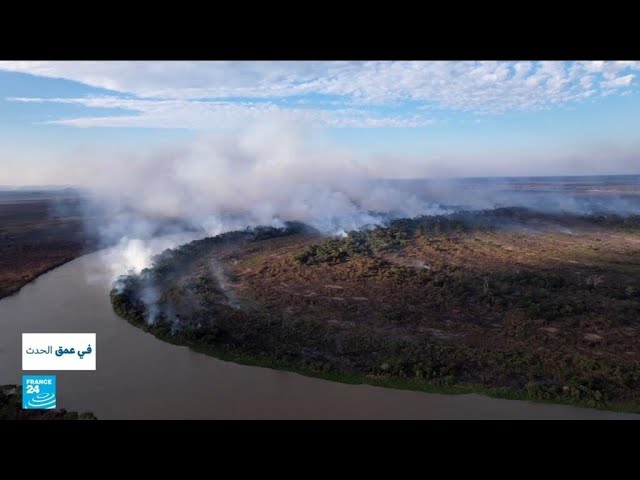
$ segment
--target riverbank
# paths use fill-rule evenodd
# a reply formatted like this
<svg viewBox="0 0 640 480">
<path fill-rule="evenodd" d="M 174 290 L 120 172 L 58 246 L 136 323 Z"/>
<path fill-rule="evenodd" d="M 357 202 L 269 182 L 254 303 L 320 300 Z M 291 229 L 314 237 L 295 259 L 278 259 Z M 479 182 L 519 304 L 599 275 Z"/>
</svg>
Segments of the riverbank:
<svg viewBox="0 0 640 480">
<path fill-rule="evenodd" d="M 240 350 L 227 349 L 188 339 L 178 334 L 168 334 L 166 330 L 149 326 L 139 317 L 134 316 L 114 306 L 114 311 L 124 320 L 161 340 L 174 345 L 184 346 L 196 352 L 221 360 L 248 366 L 267 368 L 295 373 L 314 378 L 354 385 L 364 384 L 379 387 L 447 395 L 480 394 L 493 398 L 510 400 L 531 401 L 538 403 L 565 405 L 624 413 L 640 414 L 640 404 L 595 405 L 591 402 L 578 401 L 566 398 L 544 398 L 522 391 L 506 388 L 491 387 L 475 384 L 461 384 L 445 382 L 426 382 L 422 380 L 405 378 L 388 375 L 365 375 L 352 372 L 329 371 L 313 368 L 304 362 L 285 361 L 263 356 L 250 355 Z"/>
<path fill-rule="evenodd" d="M 110 295 L 116 314 L 163 340 L 233 362 L 285 370 L 336 381 L 440 393 L 481 393 L 500 398 L 530 400 L 628 412 L 640 412 L 637 386 L 640 379 L 637 357 L 637 339 L 629 334 L 637 328 L 635 285 L 635 258 L 620 237 L 634 239 L 638 232 L 634 223 L 602 227 L 594 219 L 554 218 L 553 229 L 537 227 L 536 235 L 513 234 L 513 227 L 524 213 L 502 212 L 480 215 L 483 225 L 466 224 L 458 218 L 438 220 L 403 220 L 365 235 L 357 233 L 341 240 L 324 240 L 307 232 L 261 232 L 259 236 L 244 231 L 199 241 L 165 253 L 142 276 L 125 278 Z M 572 263 L 596 241 L 606 262 L 591 270 L 590 275 L 606 274 L 609 285 L 596 290 L 588 281 L 570 281 Z M 491 252 L 494 268 L 489 277 L 469 268 Z M 563 257 L 563 263 L 534 263 L 521 249 L 525 246 L 535 254 Z M 506 215 L 511 230 L 505 231 L 485 227 L 497 219 L 502 223 Z M 557 232 L 559 227 L 586 230 L 580 236 Z M 497 259 L 503 262 L 504 270 L 495 269 Z M 535 222 L 551 222 L 537 215 Z M 617 262 L 617 256 L 625 257 L 626 264 Z"/>
<path fill-rule="evenodd" d="M 88 253 L 91 253 L 97 249 L 87 251 L 82 250 L 66 255 L 62 255 L 62 258 L 52 259 L 39 264 L 38 268 L 28 267 L 25 269 L 15 271 L 15 278 L 6 280 L 0 284 L 0 299 L 17 294 L 23 287 L 36 279 L 40 276 L 61 266 L 75 259 Z M 58 251 L 58 254 L 63 253 Z"/>
</svg>

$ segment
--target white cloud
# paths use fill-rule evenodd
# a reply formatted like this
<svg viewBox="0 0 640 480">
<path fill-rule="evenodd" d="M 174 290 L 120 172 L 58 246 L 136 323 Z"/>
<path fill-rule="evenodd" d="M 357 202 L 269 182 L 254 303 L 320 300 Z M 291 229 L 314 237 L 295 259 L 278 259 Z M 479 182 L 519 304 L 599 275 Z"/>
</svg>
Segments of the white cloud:
<svg viewBox="0 0 640 480">
<path fill-rule="evenodd" d="M 604 66 L 605 62 L 603 61 L 589 61 L 587 62 L 583 62 L 583 65 L 586 71 L 591 72 L 601 72 Z"/>
<path fill-rule="evenodd" d="M 607 80 L 601 82 L 601 87 L 606 88 L 615 88 L 626 87 L 632 84 L 635 75 L 630 74 L 626 75 L 617 77 L 613 77 Z"/>
<path fill-rule="evenodd" d="M 203 128 L 251 119 L 267 110 L 332 126 L 417 126 L 433 123 L 434 113 L 425 118 L 415 113 L 442 109 L 487 114 L 544 109 L 585 99 L 609 95 L 614 88 L 619 92 L 633 84 L 633 71 L 640 70 L 640 62 L 629 61 L 559 62 L 551 61 L 531 62 L 474 61 L 470 62 L 377 61 L 357 62 L 170 62 L 32 62 L 0 61 L 0 70 L 65 79 L 113 91 L 109 96 L 83 99 L 54 99 L 50 101 L 77 103 L 85 106 L 122 108 L 138 112 L 133 115 L 59 119 L 58 123 L 80 126 L 181 126 Z M 341 103 L 337 110 L 326 107 L 337 100 Z M 283 107 L 290 99 L 292 104 L 302 108 Z M 384 107 L 396 108 L 391 114 Z M 299 103 L 303 96 L 306 103 Z"/>
<path fill-rule="evenodd" d="M 6 100 L 25 103 L 52 103 L 75 104 L 96 108 L 122 109 L 135 112 L 135 114 L 75 118 L 51 120 L 45 123 L 65 125 L 79 127 L 132 127 L 214 129 L 230 129 L 263 120 L 267 116 L 271 119 L 278 118 L 283 121 L 289 120 L 294 122 L 332 127 L 414 127 L 432 125 L 437 121 L 420 115 L 404 116 L 377 116 L 368 111 L 356 108 L 328 110 L 293 108 L 283 108 L 270 102 L 252 102 L 242 103 L 181 100 L 163 100 L 129 99 L 112 96 L 105 97 L 71 98 L 37 98 L 11 97 Z"/>
<path fill-rule="evenodd" d="M 590 89 L 593 84 L 594 79 L 592 75 L 586 75 L 580 78 L 580 82 L 581 86 L 585 89 Z"/>
</svg>

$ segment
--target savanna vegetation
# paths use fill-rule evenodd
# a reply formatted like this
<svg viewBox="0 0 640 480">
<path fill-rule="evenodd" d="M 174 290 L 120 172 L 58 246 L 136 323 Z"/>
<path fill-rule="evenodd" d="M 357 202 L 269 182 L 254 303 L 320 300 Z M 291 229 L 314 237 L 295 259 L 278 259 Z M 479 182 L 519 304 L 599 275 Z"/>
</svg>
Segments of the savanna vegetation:
<svg viewBox="0 0 640 480">
<path fill-rule="evenodd" d="M 324 238 L 300 224 L 235 232 L 197 241 L 159 255 L 152 267 L 135 276 L 122 277 L 110 295 L 116 313 L 163 339 L 235 361 L 284 368 L 334 379 L 432 391 L 459 392 L 477 391 L 505 397 L 558 402 L 640 412 L 640 217 L 546 215 L 523 209 L 506 209 L 397 220 L 372 230 L 352 232 L 342 238 Z"/>
</svg>

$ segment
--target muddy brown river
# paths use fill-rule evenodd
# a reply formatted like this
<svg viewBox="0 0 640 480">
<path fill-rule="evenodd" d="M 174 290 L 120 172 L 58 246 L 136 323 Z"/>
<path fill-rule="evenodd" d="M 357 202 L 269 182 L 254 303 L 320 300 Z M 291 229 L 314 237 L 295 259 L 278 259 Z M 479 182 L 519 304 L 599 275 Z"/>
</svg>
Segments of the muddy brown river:
<svg viewBox="0 0 640 480">
<path fill-rule="evenodd" d="M 40 277 L 13 296 L 0 300 L 0 384 L 19 384 L 21 380 L 21 334 L 29 332 L 95 332 L 97 336 L 97 371 L 47 372 L 57 374 L 58 407 L 76 411 L 93 411 L 99 419 L 640 419 L 640 415 L 624 414 L 559 405 L 495 399 L 479 395 L 440 395 L 360 385 L 347 385 L 264 368 L 244 366 L 215 359 L 179 346 L 170 345 L 132 326 L 113 313 L 109 300 L 111 277 L 97 252 L 77 259 Z"/>
</svg>

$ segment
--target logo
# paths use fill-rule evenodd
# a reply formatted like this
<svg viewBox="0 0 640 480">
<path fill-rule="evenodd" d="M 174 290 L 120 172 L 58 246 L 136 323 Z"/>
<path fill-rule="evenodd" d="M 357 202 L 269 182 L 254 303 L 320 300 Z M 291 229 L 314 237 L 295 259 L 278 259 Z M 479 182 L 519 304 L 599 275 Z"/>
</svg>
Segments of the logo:
<svg viewBox="0 0 640 480">
<path fill-rule="evenodd" d="M 52 370 L 96 370 L 96 333 L 22 333 L 22 369 L 43 371 Z"/>
<path fill-rule="evenodd" d="M 22 377 L 22 387 L 23 409 L 56 409 L 56 375 L 26 375 Z"/>
</svg>

